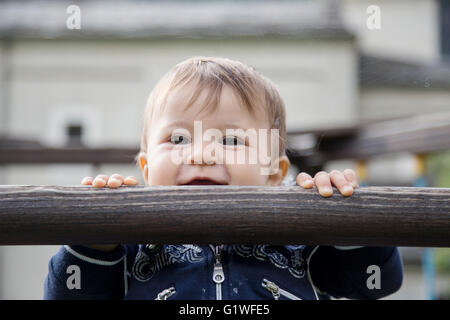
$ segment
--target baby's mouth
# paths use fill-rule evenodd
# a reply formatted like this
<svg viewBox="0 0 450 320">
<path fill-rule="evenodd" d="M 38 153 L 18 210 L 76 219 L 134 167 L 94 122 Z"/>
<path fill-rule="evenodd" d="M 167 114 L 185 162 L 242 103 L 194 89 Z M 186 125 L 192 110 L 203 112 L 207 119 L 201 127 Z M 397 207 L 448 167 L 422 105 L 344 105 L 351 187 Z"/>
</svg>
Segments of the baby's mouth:
<svg viewBox="0 0 450 320">
<path fill-rule="evenodd" d="M 224 184 L 211 180 L 205 179 L 195 179 L 188 183 L 183 185 L 224 185 Z"/>
</svg>

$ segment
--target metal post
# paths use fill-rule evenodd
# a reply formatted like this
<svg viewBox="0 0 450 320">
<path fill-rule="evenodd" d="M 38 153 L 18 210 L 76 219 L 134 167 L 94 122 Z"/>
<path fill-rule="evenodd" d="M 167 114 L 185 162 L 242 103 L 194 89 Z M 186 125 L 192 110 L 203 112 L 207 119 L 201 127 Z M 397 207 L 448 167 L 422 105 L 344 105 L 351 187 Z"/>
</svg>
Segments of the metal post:
<svg viewBox="0 0 450 320">
<path fill-rule="evenodd" d="M 427 300 L 435 300 L 435 274 L 434 253 L 433 248 L 424 248 L 421 256 L 424 281 L 426 296 Z M 416 157 L 416 177 L 413 183 L 415 187 L 427 187 L 427 181 L 425 173 L 425 154 L 417 154 Z"/>
</svg>

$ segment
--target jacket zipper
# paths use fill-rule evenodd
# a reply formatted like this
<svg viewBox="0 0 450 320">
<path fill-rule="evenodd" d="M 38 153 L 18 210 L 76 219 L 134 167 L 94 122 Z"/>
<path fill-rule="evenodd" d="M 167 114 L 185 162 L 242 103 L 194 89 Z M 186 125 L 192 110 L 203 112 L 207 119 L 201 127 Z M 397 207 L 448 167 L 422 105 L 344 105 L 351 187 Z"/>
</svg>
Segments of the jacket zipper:
<svg viewBox="0 0 450 320">
<path fill-rule="evenodd" d="M 215 260 L 214 265 L 213 276 L 212 278 L 216 285 L 216 300 L 222 300 L 222 284 L 225 279 L 225 277 L 221 260 L 221 246 L 216 246 L 210 245 L 213 251 Z"/>
<path fill-rule="evenodd" d="M 174 286 L 169 288 L 164 290 L 159 293 L 158 294 L 156 299 L 154 300 L 166 300 L 170 297 L 176 293 Z"/>
<path fill-rule="evenodd" d="M 270 292 L 271 292 L 275 300 L 279 300 L 280 296 L 283 296 L 288 299 L 295 300 L 302 300 L 302 299 L 282 289 L 276 284 L 266 279 L 263 279 L 262 286 Z"/>
</svg>

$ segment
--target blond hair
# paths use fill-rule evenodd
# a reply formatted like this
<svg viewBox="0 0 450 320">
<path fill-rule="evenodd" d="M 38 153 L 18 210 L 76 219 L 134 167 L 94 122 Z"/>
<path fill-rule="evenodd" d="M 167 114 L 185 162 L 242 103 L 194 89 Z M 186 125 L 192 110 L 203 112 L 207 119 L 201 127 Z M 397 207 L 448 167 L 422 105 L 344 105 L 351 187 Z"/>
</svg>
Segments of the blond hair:
<svg viewBox="0 0 450 320">
<path fill-rule="evenodd" d="M 143 128 L 139 153 L 136 159 L 137 161 L 140 153 L 146 153 L 148 143 L 147 139 L 148 129 L 156 115 L 162 112 L 169 95 L 174 89 L 183 87 L 189 84 L 193 84 L 195 89 L 187 104 L 186 109 L 195 102 L 203 90 L 208 89 L 208 93 L 205 108 L 211 108 L 213 112 L 219 103 L 223 86 L 228 85 L 234 92 L 241 103 L 253 115 L 260 110 L 265 111 L 269 121 L 270 129 L 279 129 L 279 145 L 280 155 L 284 155 L 286 146 L 285 108 L 284 103 L 274 83 L 265 77 L 253 68 L 241 62 L 221 57 L 192 57 L 172 67 L 163 77 L 153 89 L 148 99 L 144 113 Z"/>
</svg>

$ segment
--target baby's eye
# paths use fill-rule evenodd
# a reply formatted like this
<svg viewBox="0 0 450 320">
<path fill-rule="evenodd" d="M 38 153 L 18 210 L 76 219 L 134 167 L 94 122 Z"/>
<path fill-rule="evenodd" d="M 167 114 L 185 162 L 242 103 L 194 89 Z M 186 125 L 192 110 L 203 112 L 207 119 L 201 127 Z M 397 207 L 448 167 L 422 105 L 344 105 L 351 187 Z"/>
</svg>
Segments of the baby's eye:
<svg viewBox="0 0 450 320">
<path fill-rule="evenodd" d="M 171 143 L 176 144 L 186 144 L 190 143 L 190 138 L 180 134 L 173 134 L 170 139 Z"/>
<path fill-rule="evenodd" d="M 240 145 L 245 145 L 245 142 L 241 139 L 235 136 L 226 136 L 228 137 L 224 137 L 223 142 L 224 145 L 235 145 L 233 146 Z"/>
</svg>

